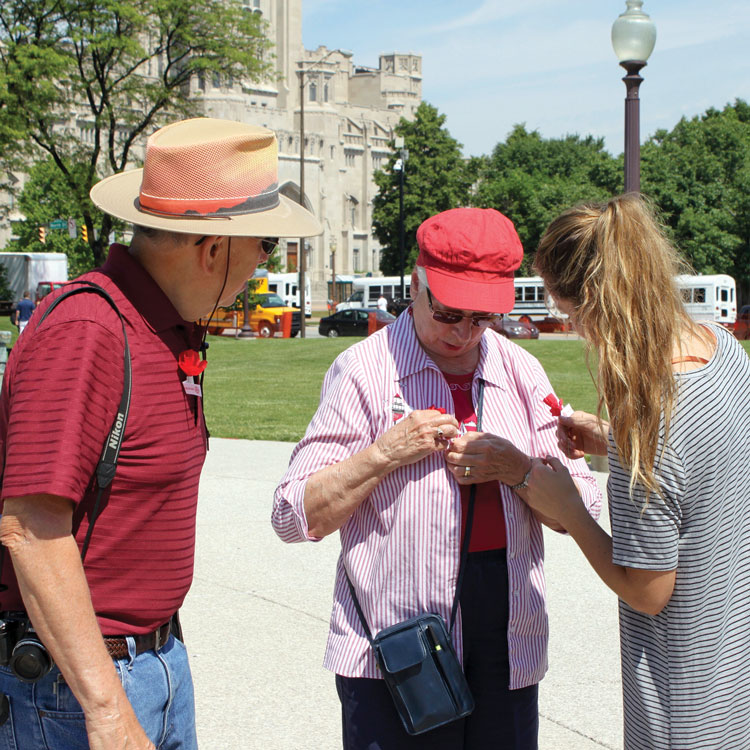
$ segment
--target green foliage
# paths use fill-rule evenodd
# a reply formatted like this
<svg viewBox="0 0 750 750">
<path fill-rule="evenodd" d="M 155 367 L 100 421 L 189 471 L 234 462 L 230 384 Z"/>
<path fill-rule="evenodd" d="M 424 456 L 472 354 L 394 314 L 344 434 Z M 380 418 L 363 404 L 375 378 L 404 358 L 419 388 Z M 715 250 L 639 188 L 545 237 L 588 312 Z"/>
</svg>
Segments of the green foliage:
<svg viewBox="0 0 750 750">
<path fill-rule="evenodd" d="M 10 288 L 8 283 L 7 272 L 5 265 L 0 265 L 0 300 L 13 300 L 14 296 L 13 292 Z"/>
<path fill-rule="evenodd" d="M 0 167 L 5 170 L 40 160 L 40 153 L 51 157 L 64 179 L 68 191 L 88 229 L 94 264 L 101 264 L 114 220 L 95 211 L 88 199 L 89 189 L 103 175 L 122 171 L 137 157 L 133 150 L 145 136 L 164 123 L 200 112 L 200 98 L 187 96 L 193 76 L 217 76 L 254 81 L 271 70 L 264 56 L 271 43 L 264 36 L 264 23 L 257 14 L 244 10 L 241 0 L 138 0 L 134 3 L 111 0 L 6 0 L 0 5 Z"/>
<path fill-rule="evenodd" d="M 91 246 L 82 240 L 83 212 L 79 203 L 69 190 L 67 181 L 52 159 L 49 158 L 34 165 L 30 170 L 29 177 L 18 199 L 18 207 L 27 219 L 14 223 L 14 234 L 17 238 L 8 243 L 5 250 L 11 252 L 64 252 L 68 257 L 68 268 L 69 278 L 73 278 L 95 267 Z M 73 218 L 76 224 L 77 238 L 69 238 L 68 228 L 52 230 L 49 225 L 53 220 Z M 67 167 L 71 173 L 80 176 L 86 165 L 78 164 Z M 46 227 L 46 242 L 42 243 L 39 238 L 39 227 Z"/>
<path fill-rule="evenodd" d="M 438 114 L 438 109 L 423 101 L 416 111 L 414 120 L 410 122 L 402 119 L 395 129 L 396 134 L 404 138 L 404 147 L 408 152 L 404 175 L 405 272 L 410 273 L 417 258 L 416 230 L 425 219 L 444 210 L 468 204 L 473 176 L 461 156 L 461 146 L 444 127 L 445 115 Z M 394 151 L 385 168 L 374 173 L 374 179 L 379 190 L 373 201 L 373 232 L 383 247 L 380 269 L 386 276 L 399 274 L 399 172 L 393 169 L 400 154 Z"/>
<path fill-rule="evenodd" d="M 563 210 L 583 200 L 606 200 L 621 187 L 622 174 L 618 161 L 604 150 L 603 139 L 570 135 L 557 139 L 545 139 L 536 131 L 528 132 L 523 125 L 516 125 L 506 142 L 497 144 L 491 156 L 480 165 L 475 198 L 476 206 L 495 208 L 510 218 L 516 226 L 525 249 L 524 260 L 520 274 L 529 275 L 534 253 L 545 227 Z"/>
<path fill-rule="evenodd" d="M 642 147 L 642 189 L 659 207 L 677 245 L 699 273 L 729 273 L 747 293 L 750 288 L 750 105 L 740 99 L 721 110 L 710 109 L 702 116 L 680 121 L 671 132 L 660 130 Z"/>
</svg>

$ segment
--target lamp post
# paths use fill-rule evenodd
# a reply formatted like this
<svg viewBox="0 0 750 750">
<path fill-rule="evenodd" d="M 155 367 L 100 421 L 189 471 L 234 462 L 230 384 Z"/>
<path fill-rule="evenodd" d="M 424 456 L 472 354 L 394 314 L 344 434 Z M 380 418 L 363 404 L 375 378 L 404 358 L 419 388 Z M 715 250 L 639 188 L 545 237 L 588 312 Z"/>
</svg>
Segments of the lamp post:
<svg viewBox="0 0 750 750">
<path fill-rule="evenodd" d="M 404 217 L 404 206 L 403 202 L 404 192 L 405 164 L 408 157 L 408 150 L 404 148 L 404 141 L 403 137 L 397 136 L 394 142 L 395 146 L 399 151 L 399 156 L 394 165 L 394 170 L 399 172 L 399 257 L 400 279 L 400 294 L 401 302 L 405 302 L 405 286 L 404 282 L 405 262 L 405 240 Z"/>
<path fill-rule="evenodd" d="M 335 310 L 335 306 L 337 302 L 336 281 L 335 256 L 337 245 L 335 238 L 331 238 L 329 244 L 331 256 L 331 269 L 332 279 L 331 296 L 332 308 L 329 314 L 332 314 Z"/>
<path fill-rule="evenodd" d="M 247 280 L 244 285 L 243 298 L 243 324 L 240 331 L 238 332 L 237 337 L 242 338 L 249 338 L 253 336 L 252 330 L 249 321 L 249 283 Z"/>
<path fill-rule="evenodd" d="M 613 24 L 611 34 L 613 48 L 621 66 L 626 70 L 627 75 L 622 79 L 626 85 L 625 115 L 624 170 L 624 192 L 640 192 L 640 175 L 639 86 L 643 79 L 639 74 L 653 50 L 656 39 L 656 27 L 648 15 L 642 11 L 643 0 L 626 0 L 627 10 L 618 17 Z"/>
</svg>

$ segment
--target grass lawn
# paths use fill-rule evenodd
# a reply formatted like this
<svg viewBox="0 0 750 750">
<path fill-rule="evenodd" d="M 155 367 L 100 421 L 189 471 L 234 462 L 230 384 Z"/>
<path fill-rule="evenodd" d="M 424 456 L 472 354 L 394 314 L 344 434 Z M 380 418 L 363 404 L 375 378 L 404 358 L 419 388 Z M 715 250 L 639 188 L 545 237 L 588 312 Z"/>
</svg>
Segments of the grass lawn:
<svg viewBox="0 0 750 750">
<path fill-rule="evenodd" d="M 336 356 L 359 338 L 311 339 L 236 340 L 226 337 L 209 337 L 208 367 L 204 381 L 207 419 L 210 431 L 213 436 L 265 440 L 296 441 L 300 439 L 318 404 L 320 388 L 324 374 Z M 583 348 L 580 341 L 570 339 L 561 341 L 528 341 L 521 344 L 542 362 L 558 395 L 575 407 L 591 411 L 596 409 L 596 397 L 594 388 L 583 361 Z"/>
<path fill-rule="evenodd" d="M 209 336 L 209 363 L 204 384 L 207 421 L 211 434 L 218 437 L 287 441 L 296 441 L 301 438 L 318 404 L 322 378 L 337 354 L 360 339 L 350 337 L 334 339 L 264 339 L 236 340 L 230 337 Z M 524 341 L 520 344 L 540 360 L 558 396 L 575 408 L 596 412 L 596 392 L 584 362 L 582 341 L 572 339 Z M 13 345 L 17 339 L 17 328 L 11 325 L 8 318 L 0 318 L 0 330 L 11 330 Z M 742 344 L 750 354 L 750 341 Z"/>
</svg>

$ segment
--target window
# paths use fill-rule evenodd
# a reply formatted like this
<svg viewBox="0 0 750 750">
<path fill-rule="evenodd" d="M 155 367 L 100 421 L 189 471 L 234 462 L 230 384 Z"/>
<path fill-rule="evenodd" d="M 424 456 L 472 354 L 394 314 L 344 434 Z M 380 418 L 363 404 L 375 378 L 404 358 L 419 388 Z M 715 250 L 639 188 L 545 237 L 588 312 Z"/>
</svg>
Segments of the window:
<svg viewBox="0 0 750 750">
<path fill-rule="evenodd" d="M 720 291 L 721 297 L 720 295 L 720 300 L 723 302 L 728 302 L 729 300 L 729 290 L 723 287 Z"/>
<path fill-rule="evenodd" d="M 309 100 L 314 103 L 317 99 L 317 86 L 314 81 L 310 83 L 309 90 Z"/>
<path fill-rule="evenodd" d="M 541 301 L 545 299 L 545 290 L 544 286 L 538 286 L 536 287 L 537 295 L 536 299 Z"/>
<path fill-rule="evenodd" d="M 353 260 L 354 272 L 356 273 L 360 271 L 360 248 L 353 248 Z"/>
<path fill-rule="evenodd" d="M 693 301 L 696 303 L 706 303 L 706 288 L 695 288 L 693 291 Z"/>
<path fill-rule="evenodd" d="M 329 99 L 329 87 L 328 83 L 325 83 L 323 89 L 323 101 L 328 103 Z"/>
<path fill-rule="evenodd" d="M 524 287 L 524 301 L 535 301 L 536 297 L 535 294 L 535 287 Z"/>
<path fill-rule="evenodd" d="M 515 298 L 516 302 L 522 301 L 523 299 L 523 291 L 522 287 L 515 286 Z"/>
</svg>

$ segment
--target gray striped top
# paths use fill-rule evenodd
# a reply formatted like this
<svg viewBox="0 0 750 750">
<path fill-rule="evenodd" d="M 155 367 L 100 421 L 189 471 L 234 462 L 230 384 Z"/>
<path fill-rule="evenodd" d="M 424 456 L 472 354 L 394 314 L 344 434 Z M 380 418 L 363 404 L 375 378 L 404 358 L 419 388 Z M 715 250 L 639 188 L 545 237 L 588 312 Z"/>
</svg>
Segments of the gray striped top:
<svg viewBox="0 0 750 750">
<path fill-rule="evenodd" d="M 717 349 L 709 364 L 678 376 L 680 388 L 666 450 L 657 467 L 664 498 L 652 497 L 644 511 L 642 490 L 629 499 L 629 474 L 621 468 L 612 442 L 609 448 L 610 477 L 608 487 L 613 538 L 613 562 L 627 567 L 654 570 L 677 570 L 674 593 L 664 610 L 655 617 L 639 613 L 620 600 L 620 620 L 626 750 L 738 750 L 750 748 L 750 360 L 739 343 L 724 329 L 713 327 L 718 339 Z"/>
</svg>

